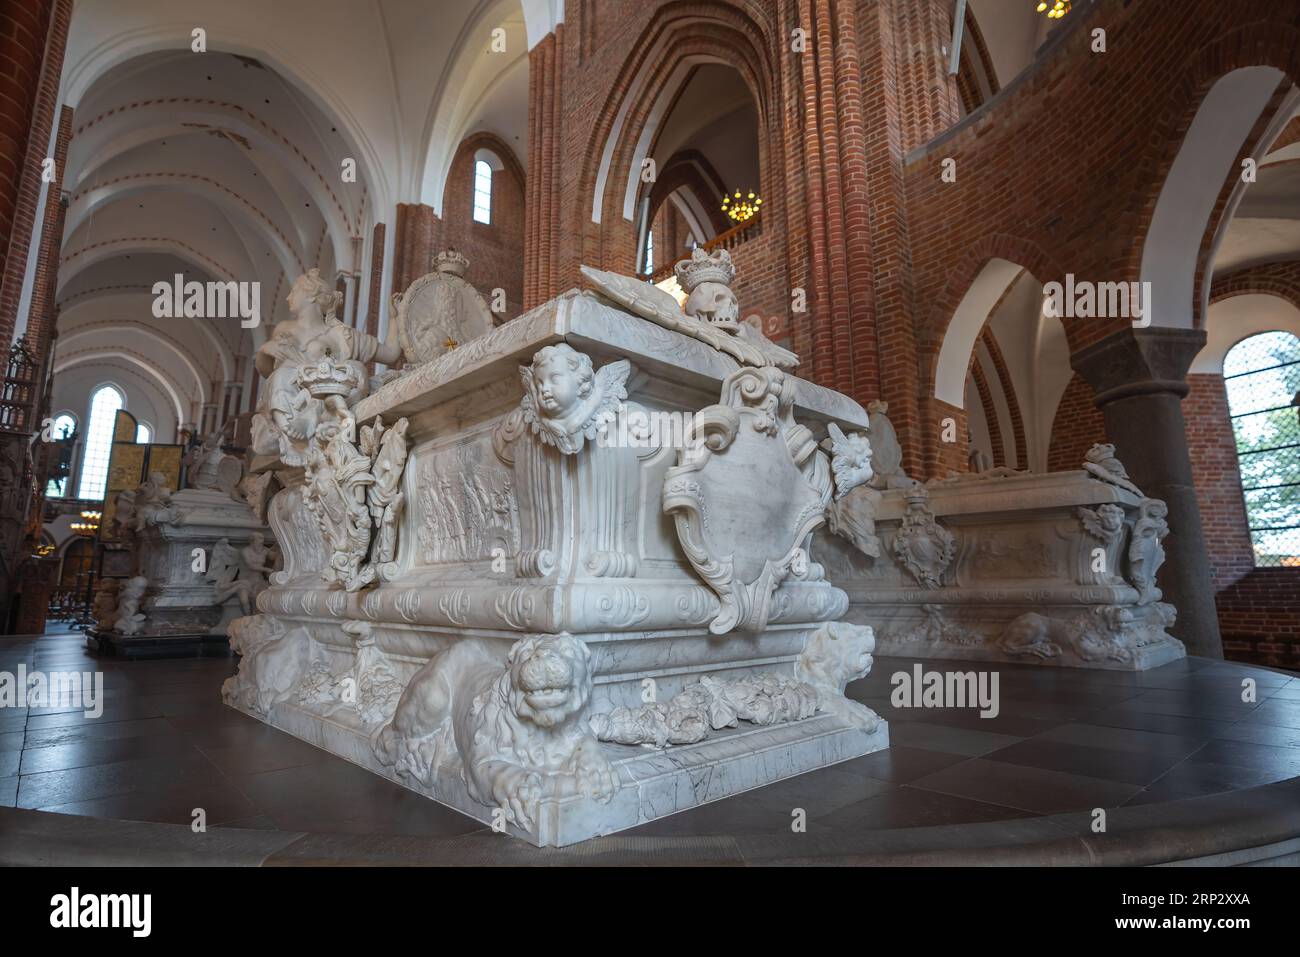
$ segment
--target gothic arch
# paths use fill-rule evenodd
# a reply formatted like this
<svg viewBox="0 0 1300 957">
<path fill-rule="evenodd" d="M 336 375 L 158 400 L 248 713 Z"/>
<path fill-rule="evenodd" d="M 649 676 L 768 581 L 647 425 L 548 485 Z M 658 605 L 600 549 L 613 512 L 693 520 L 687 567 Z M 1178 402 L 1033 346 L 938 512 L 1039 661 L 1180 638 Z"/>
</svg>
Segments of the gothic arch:
<svg viewBox="0 0 1300 957">
<path fill-rule="evenodd" d="M 1134 222 L 1123 269 L 1128 278 L 1169 284 L 1175 295 L 1153 288 L 1157 311 L 1153 323 L 1191 328 L 1203 325 L 1210 294 L 1208 268 L 1219 237 L 1240 195 L 1240 161 L 1248 156 L 1259 156 L 1285 129 L 1284 106 L 1296 96 L 1287 87 L 1300 79 L 1300 33 L 1293 24 L 1261 19 L 1235 28 L 1186 58 L 1180 80 L 1175 84 L 1137 162 L 1138 181 L 1147 185 L 1135 191 L 1124 218 Z M 1235 92 L 1238 96 L 1226 119 L 1229 129 L 1211 119 L 1210 112 L 1222 113 L 1216 100 Z M 1189 141 L 1202 129 L 1213 133 L 1203 145 Z M 1195 209 L 1185 207 L 1195 194 Z"/>
</svg>

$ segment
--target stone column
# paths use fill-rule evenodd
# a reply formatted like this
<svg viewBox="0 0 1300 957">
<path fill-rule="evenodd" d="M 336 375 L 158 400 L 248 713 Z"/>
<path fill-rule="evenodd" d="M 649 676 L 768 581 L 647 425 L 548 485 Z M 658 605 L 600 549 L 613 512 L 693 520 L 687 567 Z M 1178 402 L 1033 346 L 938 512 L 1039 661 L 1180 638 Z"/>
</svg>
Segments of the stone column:
<svg viewBox="0 0 1300 957">
<path fill-rule="evenodd" d="M 1096 405 L 1103 413 L 1108 438 L 1132 479 L 1147 495 L 1167 502 L 1170 531 L 1164 542 L 1167 558 L 1157 577 L 1165 600 L 1177 607 L 1178 619 L 1172 633 L 1186 644 L 1190 654 L 1222 659 L 1223 654 L 1207 551 L 1193 481 L 1181 401 L 1189 389 L 1185 378 L 1191 362 L 1207 341 L 1204 330 L 1155 327 L 1124 329 L 1072 355 L 1071 365 L 1093 388 Z"/>
</svg>

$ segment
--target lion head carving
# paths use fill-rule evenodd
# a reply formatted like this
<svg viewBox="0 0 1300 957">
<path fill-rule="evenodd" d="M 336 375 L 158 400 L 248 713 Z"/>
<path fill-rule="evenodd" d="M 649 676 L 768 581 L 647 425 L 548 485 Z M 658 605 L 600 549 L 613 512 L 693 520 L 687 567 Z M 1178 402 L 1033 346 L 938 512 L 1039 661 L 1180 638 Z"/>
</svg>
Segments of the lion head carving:
<svg viewBox="0 0 1300 957">
<path fill-rule="evenodd" d="M 868 626 L 861 626 L 846 622 L 831 622 L 823 625 L 810 636 L 796 667 L 797 678 L 820 689 L 842 694 L 847 684 L 866 675 L 872 667 L 875 642 L 873 629 Z"/>
<path fill-rule="evenodd" d="M 556 635 L 530 638 L 516 643 L 511 649 L 507 662 L 508 666 L 509 687 L 506 693 L 509 705 L 516 716 L 541 728 L 557 728 L 583 714 L 591 695 L 590 652 L 584 642 L 566 633 Z"/>
</svg>

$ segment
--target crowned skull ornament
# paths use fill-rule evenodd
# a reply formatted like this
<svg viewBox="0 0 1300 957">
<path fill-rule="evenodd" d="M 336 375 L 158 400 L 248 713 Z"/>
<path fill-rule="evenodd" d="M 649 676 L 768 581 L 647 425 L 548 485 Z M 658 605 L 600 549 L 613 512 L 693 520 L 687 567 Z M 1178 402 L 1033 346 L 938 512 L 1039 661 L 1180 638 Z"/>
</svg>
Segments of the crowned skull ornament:
<svg viewBox="0 0 1300 957">
<path fill-rule="evenodd" d="M 678 283 L 688 295 L 683 307 L 686 314 L 733 333 L 739 330 L 739 301 L 729 285 L 734 281 L 736 271 L 728 251 L 722 248 L 711 254 L 696 246 L 690 259 L 677 263 L 674 270 Z"/>
</svg>

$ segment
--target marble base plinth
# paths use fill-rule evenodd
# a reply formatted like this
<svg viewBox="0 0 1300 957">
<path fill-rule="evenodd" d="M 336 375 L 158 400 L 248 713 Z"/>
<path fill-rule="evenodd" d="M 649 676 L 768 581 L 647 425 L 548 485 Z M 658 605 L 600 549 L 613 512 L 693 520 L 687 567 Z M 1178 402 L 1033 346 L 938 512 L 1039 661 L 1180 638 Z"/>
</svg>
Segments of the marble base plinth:
<svg viewBox="0 0 1300 957">
<path fill-rule="evenodd" d="M 802 721 L 762 727 L 747 724 L 717 732 L 701 743 L 658 750 L 647 747 L 604 744 L 605 754 L 618 773 L 620 788 L 607 804 L 584 797 L 542 801 L 538 811 L 536 832 L 531 833 L 507 824 L 502 832 L 540 846 L 564 846 L 625 829 L 889 747 L 888 726 L 883 720 L 871 735 L 826 713 Z M 346 714 L 325 718 L 291 704 L 278 704 L 269 719 L 250 711 L 245 713 L 488 825 L 493 826 L 493 810 L 469 797 L 461 774 L 440 770 L 435 788 L 429 789 L 381 764 L 372 750 L 367 731 L 348 722 Z"/>
<path fill-rule="evenodd" d="M 877 654 L 892 657 L 918 657 L 927 659 L 998 662 L 1011 664 L 1065 667 L 1085 667 L 1093 669 L 1123 671 L 1145 671 L 1187 657 L 1182 643 L 1167 639 L 1133 649 L 1129 655 L 1121 659 L 1101 657 L 1086 661 L 1060 655 L 1036 656 L 1012 655 L 1004 651 L 993 641 L 973 639 L 967 644 L 954 644 L 942 637 L 915 639 L 896 636 L 927 629 L 927 623 L 914 617 L 893 617 L 877 608 L 851 608 L 846 620 L 855 621 L 870 614 L 870 620 L 882 627 L 892 623 L 895 632 L 877 640 Z M 978 634 L 976 620 L 966 608 L 945 609 L 949 621 L 959 623 L 956 627 L 971 627 L 970 634 Z M 1047 609 L 1067 617 L 1072 610 Z"/>
<path fill-rule="evenodd" d="M 130 659 L 180 658 L 187 657 L 225 657 L 231 654 L 228 638 L 224 635 L 214 635 L 205 631 L 180 634 L 126 636 L 113 632 L 91 630 L 86 633 L 87 646 L 93 651 Z"/>
</svg>

